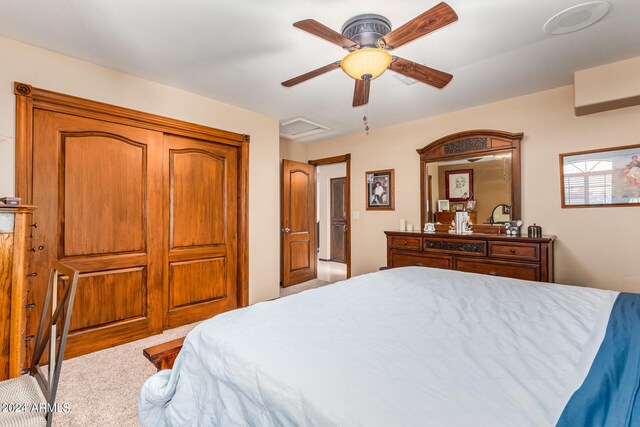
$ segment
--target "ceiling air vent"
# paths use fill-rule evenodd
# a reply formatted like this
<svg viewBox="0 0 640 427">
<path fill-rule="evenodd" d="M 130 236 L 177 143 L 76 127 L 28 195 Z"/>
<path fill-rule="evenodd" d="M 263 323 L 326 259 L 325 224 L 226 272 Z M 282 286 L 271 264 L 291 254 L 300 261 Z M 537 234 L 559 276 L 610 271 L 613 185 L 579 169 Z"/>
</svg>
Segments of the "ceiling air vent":
<svg viewBox="0 0 640 427">
<path fill-rule="evenodd" d="M 398 73 L 393 74 L 394 77 L 406 85 L 411 85 L 417 83 L 418 81 L 409 77 L 403 75 Z"/>
<path fill-rule="evenodd" d="M 280 136 L 291 139 L 295 139 L 329 131 L 333 129 L 302 118 L 296 118 L 291 120 L 281 123 L 280 128 Z"/>
</svg>

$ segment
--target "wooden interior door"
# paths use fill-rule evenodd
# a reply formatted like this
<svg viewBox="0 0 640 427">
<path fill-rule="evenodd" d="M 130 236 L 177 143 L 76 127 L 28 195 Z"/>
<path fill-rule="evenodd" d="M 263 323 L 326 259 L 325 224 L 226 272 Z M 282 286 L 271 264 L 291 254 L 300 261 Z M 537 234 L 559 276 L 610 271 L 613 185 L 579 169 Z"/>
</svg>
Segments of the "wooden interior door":
<svg viewBox="0 0 640 427">
<path fill-rule="evenodd" d="M 346 263 L 346 233 L 347 229 L 346 206 L 346 176 L 339 178 L 334 178 L 330 180 L 330 197 L 331 203 L 330 212 L 331 216 L 330 221 L 330 257 L 331 261 L 342 263 Z"/>
<path fill-rule="evenodd" d="M 283 159 L 282 204 L 282 271 L 282 285 L 285 287 L 313 279 L 317 277 L 316 236 L 316 181 L 315 166 Z"/>
<path fill-rule="evenodd" d="M 35 335 L 44 298 L 51 260 L 61 261 L 81 271 L 70 326 L 66 355 L 71 357 L 126 342 L 160 332 L 162 328 L 162 234 L 154 231 L 162 228 L 162 133 L 73 115 L 35 109 L 33 119 L 33 186 L 32 203 L 38 207 L 34 213 L 33 246 L 29 262 L 33 272 L 29 279 L 27 300 L 34 305 L 27 305 L 27 336 Z"/>
<path fill-rule="evenodd" d="M 201 320 L 237 307 L 237 226 L 238 194 L 237 190 L 238 156 L 236 147 L 166 134 L 165 139 L 165 220 L 165 244 L 167 248 L 165 262 L 167 273 L 164 281 L 165 295 L 164 308 L 166 329 Z"/>
</svg>

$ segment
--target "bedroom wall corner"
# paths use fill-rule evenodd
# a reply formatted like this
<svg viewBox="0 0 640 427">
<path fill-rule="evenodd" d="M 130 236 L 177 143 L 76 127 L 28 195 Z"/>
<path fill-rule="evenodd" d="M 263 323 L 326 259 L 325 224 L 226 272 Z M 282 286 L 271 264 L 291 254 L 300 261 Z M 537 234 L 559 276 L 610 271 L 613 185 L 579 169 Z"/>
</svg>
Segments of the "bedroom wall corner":
<svg viewBox="0 0 640 427">
<path fill-rule="evenodd" d="M 300 162 L 307 163 L 309 159 L 308 156 L 308 145 L 303 143 L 288 139 L 284 138 L 280 138 L 279 144 L 280 156 L 280 160 L 286 159 Z"/>
<path fill-rule="evenodd" d="M 398 230 L 400 217 L 406 219 L 408 223 L 419 224 L 419 158 L 415 150 L 445 135 L 472 129 L 493 129 L 525 133 L 522 148 L 522 179 L 523 219 L 525 227 L 535 222 L 543 227 L 544 234 L 558 235 L 555 247 L 555 282 L 622 291 L 640 292 L 640 284 L 637 264 L 640 229 L 638 222 L 640 207 L 625 207 L 562 209 L 560 203 L 559 153 L 615 146 L 637 144 L 640 133 L 640 106 L 631 107 L 579 117 L 575 116 L 573 85 L 558 88 L 393 126 L 372 130 L 369 136 L 362 133 L 332 139 L 308 145 L 309 158 L 329 157 L 347 151 L 351 153 L 352 182 L 351 187 L 352 211 L 360 211 L 360 219 L 352 221 L 352 272 L 356 275 L 375 271 L 386 262 L 386 242 L 383 230 Z M 365 210 L 364 171 L 395 168 L 396 210 L 382 212 Z"/>
<path fill-rule="evenodd" d="M 279 294 L 279 220 L 277 208 L 268 209 L 279 203 L 279 124 L 277 119 L 175 88 L 130 75 L 108 68 L 42 49 L 5 38 L 0 38 L 0 56 L 8 59 L 0 70 L 0 109 L 4 112 L 0 117 L 0 195 L 13 195 L 15 190 L 15 97 L 13 93 L 13 81 L 31 84 L 37 87 L 213 127 L 250 135 L 249 200 L 249 297 L 251 303 L 277 298 Z"/>
</svg>

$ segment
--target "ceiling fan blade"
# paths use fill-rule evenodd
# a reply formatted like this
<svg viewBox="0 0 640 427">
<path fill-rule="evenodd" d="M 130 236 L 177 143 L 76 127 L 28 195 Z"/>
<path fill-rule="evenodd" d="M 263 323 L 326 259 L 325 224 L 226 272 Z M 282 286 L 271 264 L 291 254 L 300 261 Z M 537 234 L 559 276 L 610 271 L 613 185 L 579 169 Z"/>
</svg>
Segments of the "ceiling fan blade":
<svg viewBox="0 0 640 427">
<path fill-rule="evenodd" d="M 312 19 L 306 19 L 294 23 L 293 26 L 324 39 L 341 47 L 346 48 L 353 47 L 358 45 L 341 34 L 322 24 Z"/>
<path fill-rule="evenodd" d="M 401 74 L 427 84 L 441 89 L 447 85 L 453 77 L 452 75 L 399 57 L 397 57 L 389 66 L 390 69 Z"/>
<path fill-rule="evenodd" d="M 405 44 L 456 21 L 458 17 L 454 10 L 446 3 L 442 2 L 420 15 L 384 36 L 383 39 L 388 48 L 393 49 Z"/>
<path fill-rule="evenodd" d="M 284 87 L 290 87 L 333 70 L 339 67 L 339 61 L 324 66 L 291 79 L 281 83 Z"/>
<path fill-rule="evenodd" d="M 355 84 L 353 102 L 353 107 L 357 107 L 360 106 L 365 105 L 369 102 L 370 85 L 371 79 L 362 80 L 356 79 Z"/>
</svg>

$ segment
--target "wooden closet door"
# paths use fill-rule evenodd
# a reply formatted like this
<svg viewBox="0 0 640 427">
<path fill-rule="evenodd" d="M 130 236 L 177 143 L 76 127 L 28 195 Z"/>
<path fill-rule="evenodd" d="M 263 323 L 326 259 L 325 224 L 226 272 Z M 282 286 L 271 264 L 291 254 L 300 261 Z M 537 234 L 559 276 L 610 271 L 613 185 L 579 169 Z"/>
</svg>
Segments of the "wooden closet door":
<svg viewBox="0 0 640 427">
<path fill-rule="evenodd" d="M 27 335 L 35 335 L 44 297 L 51 261 L 58 260 L 80 270 L 66 353 L 70 357 L 109 347 L 160 332 L 162 327 L 161 295 L 162 289 L 162 190 L 162 133 L 72 115 L 36 110 L 34 114 L 33 185 L 33 204 L 38 206 L 33 218 L 38 227 L 33 229 L 34 245 L 30 263 L 37 275 L 29 278 L 30 290 L 28 297 L 35 305 L 28 313 Z"/>
<path fill-rule="evenodd" d="M 317 277 L 316 226 L 316 175 L 315 166 L 307 164 L 284 159 L 282 163 L 282 203 L 281 208 L 282 230 L 282 286 L 287 287 L 313 279 Z"/>
<path fill-rule="evenodd" d="M 238 195 L 237 191 L 238 151 L 236 147 L 166 134 L 164 159 L 165 223 L 166 267 L 164 308 L 166 329 L 208 318 L 214 315 L 237 307 L 237 221 Z"/>
</svg>

